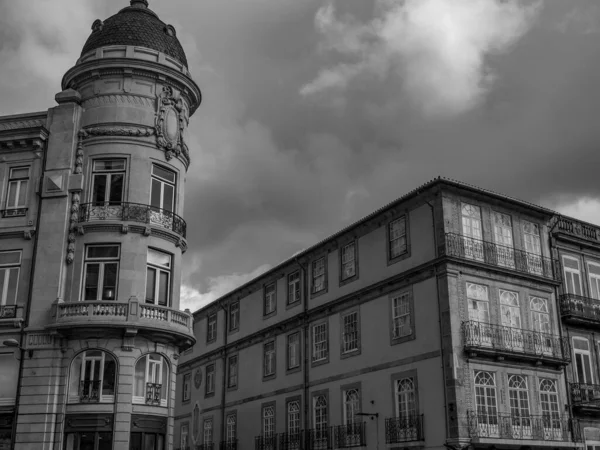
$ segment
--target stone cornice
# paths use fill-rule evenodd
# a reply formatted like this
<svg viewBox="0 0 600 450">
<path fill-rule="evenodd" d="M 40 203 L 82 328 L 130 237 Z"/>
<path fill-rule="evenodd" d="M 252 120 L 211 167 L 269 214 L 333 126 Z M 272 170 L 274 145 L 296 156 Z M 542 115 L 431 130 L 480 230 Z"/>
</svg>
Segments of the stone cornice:
<svg viewBox="0 0 600 450">
<path fill-rule="evenodd" d="M 7 131 L 25 129 L 44 127 L 45 128 L 47 120 L 47 112 L 39 112 L 15 115 L 3 116 L 0 117 L 0 131 Z"/>
</svg>

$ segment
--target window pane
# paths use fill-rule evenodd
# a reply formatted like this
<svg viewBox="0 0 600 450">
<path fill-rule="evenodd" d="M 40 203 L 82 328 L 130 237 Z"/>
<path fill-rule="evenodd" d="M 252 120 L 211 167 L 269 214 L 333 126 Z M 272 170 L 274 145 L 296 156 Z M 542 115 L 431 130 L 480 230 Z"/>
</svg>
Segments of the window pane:
<svg viewBox="0 0 600 450">
<path fill-rule="evenodd" d="M 10 179 L 23 178 L 28 178 L 29 176 L 29 170 L 28 166 L 23 168 L 15 168 L 11 169 L 10 174 Z"/>
<path fill-rule="evenodd" d="M 26 204 L 26 198 L 28 182 L 29 181 L 25 180 L 20 182 L 19 194 L 18 199 L 18 206 L 25 206 Z"/>
<path fill-rule="evenodd" d="M 87 256 L 89 259 L 112 258 L 119 258 L 119 246 L 87 246 Z"/>
<path fill-rule="evenodd" d="M 146 302 L 154 303 L 155 296 L 156 274 L 156 269 L 151 268 L 147 268 L 147 272 L 146 295 Z"/>
<path fill-rule="evenodd" d="M 118 263 L 104 263 L 104 282 L 102 296 L 102 300 L 114 300 L 116 297 L 116 288 L 118 267 Z"/>
<path fill-rule="evenodd" d="M 162 183 L 156 179 L 152 179 L 151 190 L 151 206 L 153 207 L 160 208 L 161 206 L 161 187 Z"/>
<path fill-rule="evenodd" d="M 159 166 L 155 165 L 153 165 L 153 175 L 160 177 L 172 183 L 175 183 L 175 173 L 171 171 L 165 169 Z"/>
<path fill-rule="evenodd" d="M 7 208 L 9 208 L 18 206 L 16 201 L 19 184 L 18 182 L 10 182 L 9 185 L 8 189 L 7 202 Z"/>
<path fill-rule="evenodd" d="M 116 365 L 114 360 L 107 355 L 105 360 L 102 387 L 102 395 L 114 395 L 114 390 L 116 371 Z"/>
<path fill-rule="evenodd" d="M 94 177 L 94 181 L 92 193 L 92 202 L 95 204 L 103 204 L 106 200 L 106 195 L 107 175 L 103 174 L 95 174 Z"/>
<path fill-rule="evenodd" d="M 0 252 L 0 266 L 7 265 L 13 265 L 20 264 L 21 256 L 21 252 L 19 251 L 12 251 L 10 252 Z"/>
<path fill-rule="evenodd" d="M 159 276 L 159 281 L 158 304 L 161 305 L 166 306 L 167 304 L 169 284 L 169 277 L 167 272 L 160 271 Z"/>
<path fill-rule="evenodd" d="M 123 187 L 123 174 L 114 174 L 111 176 L 110 197 L 109 201 L 113 204 L 118 204 L 122 201 Z"/>
<path fill-rule="evenodd" d="M 147 357 L 145 356 L 140 359 L 136 364 L 135 368 L 134 383 L 134 396 L 142 397 L 145 396 L 145 372 Z"/>
<path fill-rule="evenodd" d="M 148 249 L 148 262 L 151 264 L 156 265 L 167 268 L 170 268 L 171 264 L 171 255 L 152 249 Z"/>
<path fill-rule="evenodd" d="M 96 263 L 95 264 L 89 263 L 86 266 L 85 292 L 85 300 L 97 300 L 98 296 L 99 273 L 100 269 L 100 265 Z"/>
<path fill-rule="evenodd" d="M 16 296 L 17 292 L 19 268 L 11 268 L 7 269 L 0 269 L 0 297 L 4 291 L 4 285 L 5 280 L 8 280 L 7 294 L 5 298 L 1 298 L 0 301 L 1 304 L 12 305 L 16 304 Z M 8 277 L 7 279 L 5 271 L 8 272 Z"/>
<path fill-rule="evenodd" d="M 104 171 L 125 170 L 125 159 L 115 159 L 113 160 L 98 160 L 94 161 L 94 171 Z"/>
<path fill-rule="evenodd" d="M 169 211 L 173 211 L 174 195 L 174 187 L 170 185 L 165 184 L 164 186 L 163 197 L 163 203 L 162 208 L 165 210 Z"/>
</svg>

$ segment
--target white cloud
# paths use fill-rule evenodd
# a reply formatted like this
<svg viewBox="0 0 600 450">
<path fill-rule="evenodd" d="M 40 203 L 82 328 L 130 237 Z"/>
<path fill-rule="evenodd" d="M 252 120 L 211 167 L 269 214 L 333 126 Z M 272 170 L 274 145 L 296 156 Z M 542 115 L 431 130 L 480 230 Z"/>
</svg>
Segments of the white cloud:
<svg viewBox="0 0 600 450">
<path fill-rule="evenodd" d="M 568 216 L 591 223 L 600 225 L 600 198 L 583 197 L 583 198 L 570 202 L 564 202 L 555 208 L 561 213 Z"/>
<path fill-rule="evenodd" d="M 355 60 L 352 64 L 346 62 L 322 70 L 315 79 L 301 88 L 300 93 L 305 96 L 332 89 L 344 90 L 353 79 L 363 74 L 383 79 L 391 73 L 400 78 L 405 95 L 426 115 L 460 113 L 476 105 L 489 88 L 494 78 L 484 60 L 489 54 L 505 52 L 530 29 L 541 3 L 525 5 L 517 0 L 375 0 L 379 15 L 368 24 L 358 24 L 347 19 L 336 19 L 333 0 L 329 0 L 316 15 L 315 24 L 324 37 L 323 50 L 334 50 Z"/>
</svg>

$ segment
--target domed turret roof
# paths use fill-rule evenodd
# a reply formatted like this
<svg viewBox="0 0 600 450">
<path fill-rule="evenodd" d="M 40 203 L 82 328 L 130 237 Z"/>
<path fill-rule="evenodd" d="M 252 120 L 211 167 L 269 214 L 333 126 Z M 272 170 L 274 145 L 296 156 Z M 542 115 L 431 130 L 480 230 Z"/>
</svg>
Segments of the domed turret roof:
<svg viewBox="0 0 600 450">
<path fill-rule="evenodd" d="M 131 0 L 131 6 L 125 8 L 104 21 L 96 20 L 92 27 L 92 33 L 84 45 L 81 55 L 102 47 L 116 45 L 129 45 L 149 48 L 163 53 L 179 61 L 187 68 L 187 59 L 183 49 L 176 36 L 175 29 L 161 21 L 155 13 L 149 9 L 147 0 Z"/>
</svg>

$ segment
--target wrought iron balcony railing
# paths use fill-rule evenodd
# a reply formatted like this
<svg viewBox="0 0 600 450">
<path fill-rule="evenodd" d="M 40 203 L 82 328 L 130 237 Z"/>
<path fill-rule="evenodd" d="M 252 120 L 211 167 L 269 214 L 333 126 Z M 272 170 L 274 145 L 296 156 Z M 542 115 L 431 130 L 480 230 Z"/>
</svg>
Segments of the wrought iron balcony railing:
<svg viewBox="0 0 600 450">
<path fill-rule="evenodd" d="M 600 324 L 600 300 L 568 293 L 560 295 L 559 299 L 561 315 L 564 320 L 581 322 L 594 323 Z"/>
<path fill-rule="evenodd" d="M 255 437 L 255 450 L 277 450 L 277 437 L 276 433 L 271 435 L 263 435 Z"/>
<path fill-rule="evenodd" d="M 462 325 L 465 350 L 472 352 L 504 357 L 511 357 L 519 359 L 534 359 L 556 363 L 560 365 L 568 363 L 571 359 L 570 349 L 568 339 L 550 334 L 475 321 L 464 321 Z"/>
<path fill-rule="evenodd" d="M 302 450 L 306 449 L 304 432 L 301 430 L 297 430 L 299 431 L 293 432 L 280 433 L 278 436 L 278 440 L 279 450 Z"/>
<path fill-rule="evenodd" d="M 206 443 L 204 444 L 200 444 L 195 446 L 195 450 L 213 450 L 214 446 L 214 443 Z"/>
<path fill-rule="evenodd" d="M 336 448 L 348 448 L 368 445 L 366 443 L 366 429 L 364 421 L 359 423 L 354 423 L 343 425 L 333 427 L 334 444 Z"/>
<path fill-rule="evenodd" d="M 27 214 L 28 208 L 24 207 L 25 208 L 16 208 L 6 209 L 1 211 L 1 214 L 3 218 L 17 217 L 25 216 Z"/>
<path fill-rule="evenodd" d="M 16 318 L 17 312 L 17 306 L 15 305 L 0 305 L 0 319 L 3 319 Z"/>
<path fill-rule="evenodd" d="M 423 414 L 419 415 L 415 415 L 402 417 L 386 418 L 385 421 L 386 444 L 391 444 L 415 441 L 421 441 L 424 439 L 423 428 Z"/>
<path fill-rule="evenodd" d="M 516 440 L 528 440 L 574 442 L 581 442 L 581 431 L 578 421 L 556 415 L 542 415 L 516 416 L 501 413 L 491 414 L 478 414 L 473 411 L 468 411 L 468 426 L 470 437 L 507 439 Z"/>
<path fill-rule="evenodd" d="M 149 205 L 124 202 L 112 202 L 100 205 L 92 203 L 81 204 L 79 214 L 79 223 L 106 220 L 136 222 L 159 226 L 170 230 L 178 234 L 184 238 L 186 237 L 186 223 L 183 218 L 168 210 L 159 208 Z"/>
<path fill-rule="evenodd" d="M 550 258 L 490 242 L 477 239 L 453 233 L 446 233 L 445 238 L 445 255 L 480 262 L 487 264 L 510 269 L 521 273 L 538 276 L 558 281 L 561 279 L 560 271 L 556 262 Z"/>
<path fill-rule="evenodd" d="M 219 449 L 222 450 L 237 450 L 238 446 L 238 441 L 236 438 L 235 440 L 223 441 L 220 442 Z"/>
<path fill-rule="evenodd" d="M 79 394 L 80 402 L 93 403 L 99 402 L 100 398 L 100 392 L 101 380 L 81 380 L 80 385 Z"/>
<path fill-rule="evenodd" d="M 594 408 L 600 410 L 600 385 L 581 383 L 570 383 L 570 393 L 573 406 Z"/>
<path fill-rule="evenodd" d="M 159 406 L 161 403 L 161 396 L 162 384 L 156 383 L 146 383 L 146 390 L 145 403 L 148 405 L 152 405 Z"/>
<path fill-rule="evenodd" d="M 305 445 L 307 450 L 327 450 L 333 448 L 333 438 L 332 427 L 323 427 L 321 428 L 309 429 L 304 431 Z"/>
</svg>

